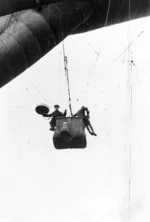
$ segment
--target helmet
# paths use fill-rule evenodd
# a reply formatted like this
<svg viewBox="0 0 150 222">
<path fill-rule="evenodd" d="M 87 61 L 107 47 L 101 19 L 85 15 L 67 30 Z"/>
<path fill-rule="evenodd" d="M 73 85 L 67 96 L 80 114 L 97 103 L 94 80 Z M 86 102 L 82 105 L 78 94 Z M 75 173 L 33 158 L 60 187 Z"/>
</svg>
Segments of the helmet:
<svg viewBox="0 0 150 222">
<path fill-rule="evenodd" d="M 58 105 L 54 105 L 54 107 L 59 107 L 57 108 L 61 107 Z"/>
</svg>

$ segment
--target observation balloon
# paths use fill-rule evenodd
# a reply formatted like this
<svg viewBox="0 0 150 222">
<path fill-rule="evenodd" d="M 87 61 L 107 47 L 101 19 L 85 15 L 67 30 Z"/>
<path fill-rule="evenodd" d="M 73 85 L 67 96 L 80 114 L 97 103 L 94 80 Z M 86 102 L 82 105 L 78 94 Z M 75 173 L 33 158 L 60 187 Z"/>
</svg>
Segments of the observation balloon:
<svg viewBox="0 0 150 222">
<path fill-rule="evenodd" d="M 80 33 L 115 24 L 130 20 L 150 15 L 150 0 L 70 0 L 6 0 L 0 2 L 0 87 L 1 87 L 23 72 L 51 50 L 66 37 L 69 35 Z"/>
</svg>

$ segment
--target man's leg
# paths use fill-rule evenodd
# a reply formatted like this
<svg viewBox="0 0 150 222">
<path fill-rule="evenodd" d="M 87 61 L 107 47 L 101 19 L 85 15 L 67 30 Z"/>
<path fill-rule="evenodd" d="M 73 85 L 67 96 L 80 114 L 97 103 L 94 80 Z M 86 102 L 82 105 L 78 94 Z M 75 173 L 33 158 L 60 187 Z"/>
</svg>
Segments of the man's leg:
<svg viewBox="0 0 150 222">
<path fill-rule="evenodd" d="M 96 133 L 95 133 L 93 128 L 88 118 L 87 117 L 86 124 L 87 122 L 87 127 L 88 127 L 90 131 L 89 131 L 91 135 L 97 136 Z"/>
<path fill-rule="evenodd" d="M 55 122 L 56 124 L 55 118 L 52 118 L 50 122 L 50 126 L 51 126 L 50 130 L 54 131 L 55 130 L 54 126 L 55 128 Z"/>
<path fill-rule="evenodd" d="M 91 135 L 93 135 L 97 136 L 95 133 L 93 128 L 88 118 L 89 117 L 84 117 L 83 121 L 84 119 L 84 123 L 88 131 Z"/>
</svg>

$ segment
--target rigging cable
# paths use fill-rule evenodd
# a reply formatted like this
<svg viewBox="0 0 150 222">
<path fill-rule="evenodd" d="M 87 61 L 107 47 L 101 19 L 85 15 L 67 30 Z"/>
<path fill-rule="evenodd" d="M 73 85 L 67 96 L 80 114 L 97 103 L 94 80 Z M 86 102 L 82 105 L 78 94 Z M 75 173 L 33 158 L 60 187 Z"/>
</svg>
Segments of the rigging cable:
<svg viewBox="0 0 150 222">
<path fill-rule="evenodd" d="M 96 58 L 90 72 L 88 74 L 88 81 L 86 83 L 84 91 L 82 94 L 85 94 L 88 89 L 89 85 L 89 82 L 91 74 L 92 73 L 94 72 L 96 65 L 99 59 L 100 54 L 101 56 L 100 50 L 102 49 L 97 50 L 99 51 L 94 51 L 95 55 L 96 53 Z M 106 16 L 105 20 L 104 27 L 106 27 L 108 23 L 108 20 L 110 11 L 111 1 L 113 0 L 109 0 L 107 9 Z M 81 95 L 79 96 L 78 96 L 76 100 L 79 101 L 82 95 Z M 91 44 L 89 43 L 88 43 L 89 45 Z"/>
<path fill-rule="evenodd" d="M 131 206 L 131 176 L 132 158 L 132 117 L 133 111 L 132 113 L 133 104 L 132 106 L 133 98 L 133 94 L 132 77 L 132 71 L 133 61 L 131 56 L 131 52 L 129 51 L 128 57 L 129 55 L 130 60 L 128 64 L 128 68 L 127 83 L 127 102 L 128 108 L 127 106 L 128 112 L 127 111 L 128 122 L 128 126 L 127 131 L 128 129 L 127 136 L 127 145 L 129 149 L 128 154 L 129 167 L 128 174 L 129 178 L 128 179 L 128 193 L 129 211 L 129 222 L 130 222 L 131 218 L 131 214 L 130 210 Z"/>
<path fill-rule="evenodd" d="M 132 53 L 131 48 L 130 48 L 133 42 L 131 42 L 131 36 L 130 21 L 131 5 L 131 1 L 129 0 L 128 4 L 129 10 L 129 22 L 128 33 L 129 37 L 128 52 L 128 62 L 129 60 L 128 66 L 127 83 L 127 116 L 128 120 L 127 125 L 127 137 L 128 155 L 128 159 L 129 163 L 128 170 L 128 212 L 129 222 L 131 221 L 131 181 L 132 177 L 131 173 L 132 163 L 132 119 L 133 111 L 132 113 L 133 103 L 132 105 L 133 100 L 133 96 L 132 79 L 132 65 L 133 67 Z"/>
<path fill-rule="evenodd" d="M 144 32 L 145 31 L 141 31 L 135 39 L 131 42 L 129 40 L 129 44 L 128 45 L 119 56 L 115 59 L 114 58 L 114 62 L 113 63 L 117 61 L 118 61 L 119 58 L 124 54 L 126 50 L 130 50 L 130 48 L 133 44 Z"/>
<path fill-rule="evenodd" d="M 65 74 L 67 79 L 68 94 L 68 100 L 70 112 L 71 116 L 73 116 L 72 108 L 71 99 L 70 84 L 69 78 L 68 65 L 68 61 L 67 57 L 65 53 L 65 49 L 64 40 L 63 42 L 63 49 L 64 63 Z"/>
</svg>

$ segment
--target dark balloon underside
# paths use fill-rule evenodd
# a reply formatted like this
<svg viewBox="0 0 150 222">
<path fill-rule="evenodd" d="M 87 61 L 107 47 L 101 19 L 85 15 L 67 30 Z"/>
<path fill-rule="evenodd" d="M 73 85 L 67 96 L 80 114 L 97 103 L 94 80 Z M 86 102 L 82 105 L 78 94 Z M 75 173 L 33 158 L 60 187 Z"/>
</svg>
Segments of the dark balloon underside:
<svg viewBox="0 0 150 222">
<path fill-rule="evenodd" d="M 146 16 L 149 16 L 150 12 L 150 0 L 74 0 L 70 1 L 64 0 L 40 0 L 41 4 L 41 10 L 36 4 L 36 0 L 6 0 L 0 2 L 0 87 L 4 86 L 7 83 L 12 80 L 31 66 L 51 50 L 60 42 L 69 35 L 84 32 L 111 25 Z"/>
</svg>

